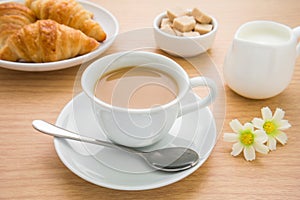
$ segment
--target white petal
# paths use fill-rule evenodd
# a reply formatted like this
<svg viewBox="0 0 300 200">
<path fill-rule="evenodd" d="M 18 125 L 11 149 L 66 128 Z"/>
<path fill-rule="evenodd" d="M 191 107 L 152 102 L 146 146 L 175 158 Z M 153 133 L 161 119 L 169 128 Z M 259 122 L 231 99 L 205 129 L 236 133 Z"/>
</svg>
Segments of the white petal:
<svg viewBox="0 0 300 200">
<path fill-rule="evenodd" d="M 249 123 L 245 123 L 244 128 L 245 129 L 250 130 L 252 133 L 254 130 L 253 124 Z"/>
<path fill-rule="evenodd" d="M 236 156 L 240 154 L 244 147 L 241 143 L 237 142 L 239 143 L 235 143 L 232 147 L 232 151 L 231 154 L 232 156 Z"/>
<path fill-rule="evenodd" d="M 238 133 L 239 131 L 243 129 L 243 127 L 241 123 L 240 124 L 239 120 L 235 119 L 230 122 L 230 126 L 234 132 Z"/>
<path fill-rule="evenodd" d="M 224 141 L 229 142 L 237 142 L 238 140 L 238 135 L 234 133 L 224 133 L 223 138 Z"/>
<path fill-rule="evenodd" d="M 278 129 L 281 130 L 285 130 L 291 127 L 291 124 L 287 121 L 289 120 L 280 120 L 282 121 L 278 122 L 278 127 L 279 125 Z"/>
<path fill-rule="evenodd" d="M 272 118 L 272 112 L 269 107 L 265 107 L 261 109 L 261 113 L 264 121 L 265 120 L 266 121 L 267 120 L 271 120 Z"/>
<path fill-rule="evenodd" d="M 278 108 L 277 107 L 272 120 L 275 120 L 273 121 L 278 122 L 282 120 L 285 114 L 285 113 L 282 109 Z"/>
<path fill-rule="evenodd" d="M 263 154 L 267 154 L 269 152 L 269 148 L 263 144 L 261 143 L 256 142 L 252 145 L 254 146 L 255 150 Z"/>
<path fill-rule="evenodd" d="M 248 146 L 250 147 L 245 147 L 243 153 L 244 151 L 244 156 L 247 161 L 251 161 L 255 159 L 255 150 L 253 146 Z"/>
<path fill-rule="evenodd" d="M 275 137 L 282 145 L 286 144 L 286 143 L 288 139 L 287 135 L 283 132 L 280 132 L 280 133 L 275 136 Z"/>
<path fill-rule="evenodd" d="M 267 145 L 271 151 L 276 150 L 276 143 L 277 143 L 275 138 L 271 136 L 268 137 Z"/>
<path fill-rule="evenodd" d="M 255 127 L 259 129 L 262 129 L 265 122 L 263 119 L 259 118 L 254 118 L 252 121 L 252 122 L 254 126 Z"/>
<path fill-rule="evenodd" d="M 266 131 L 260 130 L 256 130 L 255 132 L 254 130 L 255 137 L 255 141 L 261 143 L 265 143 L 268 139 L 268 137 L 266 133 L 264 132 Z"/>
</svg>

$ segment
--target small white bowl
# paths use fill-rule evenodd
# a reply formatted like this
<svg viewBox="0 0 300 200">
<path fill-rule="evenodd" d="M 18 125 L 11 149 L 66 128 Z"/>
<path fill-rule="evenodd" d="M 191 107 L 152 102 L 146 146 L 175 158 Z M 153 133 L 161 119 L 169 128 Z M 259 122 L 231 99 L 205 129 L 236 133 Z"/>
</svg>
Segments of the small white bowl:
<svg viewBox="0 0 300 200">
<path fill-rule="evenodd" d="M 191 37 L 175 36 L 164 32 L 160 30 L 160 24 L 162 19 L 166 17 L 167 17 L 166 12 L 159 14 L 154 20 L 153 26 L 154 28 L 154 35 L 156 43 L 159 47 L 159 48 L 168 53 L 175 56 L 186 57 L 190 57 L 195 56 L 207 51 L 207 50 L 211 48 L 213 43 L 215 39 L 216 33 L 218 29 L 218 24 L 217 20 L 213 17 L 209 16 L 212 18 L 213 30 L 208 33 L 198 36 Z"/>
</svg>

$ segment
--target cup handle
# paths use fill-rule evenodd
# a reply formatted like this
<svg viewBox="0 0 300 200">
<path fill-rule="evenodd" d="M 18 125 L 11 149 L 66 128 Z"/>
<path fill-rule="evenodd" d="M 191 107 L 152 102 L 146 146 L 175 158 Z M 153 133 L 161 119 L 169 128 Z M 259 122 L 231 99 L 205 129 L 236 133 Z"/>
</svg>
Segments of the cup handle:
<svg viewBox="0 0 300 200">
<path fill-rule="evenodd" d="M 293 29 L 293 33 L 294 33 L 297 39 L 299 39 L 300 37 L 300 26 L 297 27 Z M 297 54 L 298 57 L 300 54 L 300 43 L 298 43 L 296 48 Z"/>
<path fill-rule="evenodd" d="M 192 88 L 194 87 L 201 86 L 205 86 L 209 87 L 209 94 L 205 97 L 204 98 L 199 100 L 196 102 L 186 105 L 185 105 L 181 108 L 181 112 L 180 112 L 178 117 L 186 114 L 201 108 L 205 107 L 209 105 L 215 100 L 217 93 L 217 89 L 216 85 L 214 81 L 208 78 L 204 77 L 196 77 L 190 79 L 190 84 Z"/>
</svg>

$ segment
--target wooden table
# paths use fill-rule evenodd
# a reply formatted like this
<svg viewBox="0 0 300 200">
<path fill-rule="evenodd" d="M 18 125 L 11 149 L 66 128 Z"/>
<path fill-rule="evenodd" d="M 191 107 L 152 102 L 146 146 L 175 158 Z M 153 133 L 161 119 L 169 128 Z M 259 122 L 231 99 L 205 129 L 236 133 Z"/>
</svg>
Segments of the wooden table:
<svg viewBox="0 0 300 200">
<path fill-rule="evenodd" d="M 300 160 L 299 155 L 300 147 L 300 59 L 297 59 L 293 78 L 288 88 L 281 94 L 273 98 L 265 100 L 249 100 L 234 93 L 224 84 L 224 107 L 217 117 L 223 118 L 224 126 L 219 127 L 219 136 L 231 131 L 228 124 L 232 119 L 237 118 L 244 123 L 260 115 L 260 109 L 267 105 L 274 111 L 278 106 L 286 111 L 286 117 L 293 126 L 287 132 L 289 139 L 286 146 L 277 145 L 277 150 L 266 155 L 257 154 L 257 159 L 252 162 L 245 161 L 242 156 L 232 157 L 230 153 L 232 144 L 224 142 L 220 136 L 216 145 L 207 162 L 191 175 L 177 183 L 157 189 L 144 191 L 120 191 L 108 189 L 94 185 L 78 177 L 64 166 L 56 154 L 51 137 L 39 134 L 31 128 L 31 120 L 36 119 L 43 119 L 54 123 L 62 108 L 73 96 L 73 88 L 79 66 L 57 71 L 38 73 L 15 71 L 0 68 L 0 75 L 0 191 L 0 199 L 252 199 L 300 199 Z M 91 0 L 107 9 L 116 16 L 119 22 L 121 35 L 137 29 L 151 27 L 155 16 L 166 9 L 180 7 L 187 8 L 198 7 L 217 18 L 220 24 L 216 40 L 213 47 L 208 53 L 215 64 L 219 77 L 222 77 L 222 66 L 225 55 L 235 32 L 240 25 L 248 21 L 261 19 L 272 20 L 294 27 L 300 24 L 300 4 L 298 0 L 270 0 L 266 1 L 254 0 L 243 1 L 235 0 L 220 1 L 216 0 L 205 1 L 185 0 L 162 1 L 158 0 Z M 144 47 L 152 44 L 153 38 L 142 42 L 137 36 L 130 41 L 117 41 L 105 54 L 138 47 L 138 43 Z M 186 71 L 192 76 L 197 75 L 197 70 L 182 64 Z M 152 50 L 159 53 L 154 44 Z"/>
</svg>

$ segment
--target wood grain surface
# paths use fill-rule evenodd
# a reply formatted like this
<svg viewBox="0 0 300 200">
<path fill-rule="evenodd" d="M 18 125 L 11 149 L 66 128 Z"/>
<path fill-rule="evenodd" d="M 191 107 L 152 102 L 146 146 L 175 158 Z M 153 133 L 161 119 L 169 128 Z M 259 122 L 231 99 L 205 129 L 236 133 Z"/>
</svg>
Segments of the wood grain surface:
<svg viewBox="0 0 300 200">
<path fill-rule="evenodd" d="M 77 87 L 79 66 L 51 72 L 27 72 L 8 70 L 0 67 L 0 199 L 132 199 L 191 199 L 300 199 L 300 108 L 300 58 L 297 59 L 293 78 L 287 89 L 278 96 L 265 100 L 252 100 L 241 97 L 230 90 L 223 81 L 222 74 L 222 64 L 235 32 L 240 25 L 250 20 L 273 20 L 293 27 L 300 26 L 300 0 L 228 0 L 224 1 L 218 0 L 201 1 L 193 0 L 169 0 L 165 1 L 155 0 L 90 0 L 110 11 L 118 19 L 120 27 L 120 34 L 114 44 L 105 54 L 126 50 L 130 50 L 139 48 L 167 55 L 156 48 L 151 32 L 152 22 L 156 15 L 164 11 L 168 8 L 190 8 L 197 7 L 215 17 L 219 22 L 219 28 L 215 42 L 211 50 L 206 54 L 198 57 L 203 66 L 194 67 L 179 58 L 173 58 L 181 64 L 191 77 L 200 73 L 219 81 L 219 88 L 221 92 L 219 103 L 213 106 L 215 116 L 218 121 L 218 141 L 209 159 L 195 172 L 186 178 L 178 182 L 158 189 L 142 191 L 119 191 L 96 186 L 80 178 L 65 167 L 56 154 L 53 143 L 53 138 L 37 133 L 31 126 L 31 121 L 35 119 L 43 119 L 54 123 L 62 108 L 72 99 Z M 221 137 L 223 133 L 232 131 L 228 124 L 232 119 L 237 118 L 244 123 L 260 115 L 260 108 L 268 106 L 274 111 L 278 106 L 286 111 L 286 117 L 293 126 L 286 131 L 289 139 L 285 146 L 278 145 L 277 150 L 265 155 L 257 154 L 257 159 L 252 162 L 245 161 L 242 156 L 232 157 L 230 153 L 232 144 L 224 142 Z"/>
</svg>

